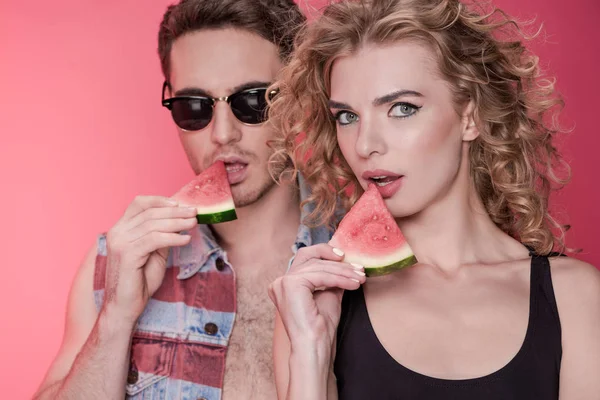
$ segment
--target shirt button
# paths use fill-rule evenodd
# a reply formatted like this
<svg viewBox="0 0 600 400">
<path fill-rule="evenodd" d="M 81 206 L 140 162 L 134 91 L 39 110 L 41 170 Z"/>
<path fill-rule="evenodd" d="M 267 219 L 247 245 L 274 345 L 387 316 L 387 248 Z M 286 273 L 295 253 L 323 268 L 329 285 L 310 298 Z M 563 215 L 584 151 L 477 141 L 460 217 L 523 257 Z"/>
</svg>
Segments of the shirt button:
<svg viewBox="0 0 600 400">
<path fill-rule="evenodd" d="M 218 327 L 216 324 L 212 323 L 207 323 L 204 328 L 205 332 L 210 335 L 215 335 L 218 331 Z"/>
<path fill-rule="evenodd" d="M 225 264 L 222 258 L 217 258 L 215 263 L 217 271 L 223 271 L 225 268 Z"/>
<path fill-rule="evenodd" d="M 128 373 L 127 379 L 127 383 L 131 385 L 133 385 L 136 383 L 137 383 L 139 376 L 137 369 L 135 369 L 131 368 Z"/>
<path fill-rule="evenodd" d="M 202 397 L 201 397 L 196 400 L 208 400 L 206 398 Z"/>
</svg>

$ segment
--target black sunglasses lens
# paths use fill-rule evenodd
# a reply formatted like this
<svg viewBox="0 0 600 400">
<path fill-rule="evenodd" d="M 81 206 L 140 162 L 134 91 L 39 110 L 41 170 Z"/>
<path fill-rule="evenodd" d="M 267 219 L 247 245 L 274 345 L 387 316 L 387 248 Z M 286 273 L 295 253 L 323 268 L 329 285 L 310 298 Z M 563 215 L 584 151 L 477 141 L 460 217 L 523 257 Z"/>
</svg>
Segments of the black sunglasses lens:
<svg viewBox="0 0 600 400">
<path fill-rule="evenodd" d="M 231 99 L 231 109 L 235 116 L 242 122 L 248 124 L 259 124 L 265 122 L 266 118 L 267 101 L 265 97 L 266 89 L 258 89 L 240 93 Z"/>
<path fill-rule="evenodd" d="M 208 126 L 212 118 L 213 109 L 210 100 L 204 99 L 174 99 L 171 104 L 171 111 L 173 119 L 178 126 L 182 129 L 190 131 L 195 131 L 203 129 Z"/>
</svg>

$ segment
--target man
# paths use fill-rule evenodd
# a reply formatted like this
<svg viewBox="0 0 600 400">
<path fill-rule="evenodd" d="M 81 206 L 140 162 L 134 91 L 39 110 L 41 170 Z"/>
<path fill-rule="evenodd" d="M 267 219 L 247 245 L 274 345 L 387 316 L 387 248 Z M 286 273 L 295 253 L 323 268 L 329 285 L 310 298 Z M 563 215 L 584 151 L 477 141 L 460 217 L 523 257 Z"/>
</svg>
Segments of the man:
<svg viewBox="0 0 600 400">
<path fill-rule="evenodd" d="M 36 396 L 40 399 L 150 399 L 276 399 L 272 373 L 271 346 L 274 310 L 266 292 L 270 282 L 284 273 L 297 248 L 330 239 L 330 231 L 302 226 L 299 203 L 306 194 L 301 181 L 300 188 L 274 184 L 266 165 L 271 152 L 266 142 L 275 135 L 262 114 L 267 86 L 274 80 L 292 49 L 293 31 L 305 20 L 293 0 L 186 0 L 168 8 L 159 29 L 159 53 L 164 75 L 163 103 L 171 112 L 193 172 L 200 173 L 217 160 L 225 161 L 239 219 L 211 226 L 197 225 L 194 211 L 174 204 L 164 197 L 140 196 L 131 203 L 120 220 L 94 246 L 78 271 L 69 298 L 65 336 L 60 350 Z"/>
</svg>

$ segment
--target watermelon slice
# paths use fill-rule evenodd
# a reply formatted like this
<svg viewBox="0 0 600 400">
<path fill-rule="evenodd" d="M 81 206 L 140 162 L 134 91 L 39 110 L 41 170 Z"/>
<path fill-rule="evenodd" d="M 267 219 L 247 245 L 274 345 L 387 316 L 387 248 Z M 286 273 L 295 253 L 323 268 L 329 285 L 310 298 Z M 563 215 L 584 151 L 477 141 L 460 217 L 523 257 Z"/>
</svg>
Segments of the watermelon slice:
<svg viewBox="0 0 600 400">
<path fill-rule="evenodd" d="M 416 257 L 386 206 L 376 186 L 372 183 L 368 189 L 359 199 L 341 221 L 329 244 L 344 251 L 345 255 L 344 262 L 360 264 L 364 266 L 366 275 L 370 277 L 384 275 L 400 269 L 414 265 L 417 261 Z"/>
<path fill-rule="evenodd" d="M 172 198 L 176 200 L 183 205 L 197 208 L 197 219 L 199 224 L 212 224 L 229 221 L 237 219 L 235 208 L 224 162 L 217 161 L 178 191 Z"/>
</svg>

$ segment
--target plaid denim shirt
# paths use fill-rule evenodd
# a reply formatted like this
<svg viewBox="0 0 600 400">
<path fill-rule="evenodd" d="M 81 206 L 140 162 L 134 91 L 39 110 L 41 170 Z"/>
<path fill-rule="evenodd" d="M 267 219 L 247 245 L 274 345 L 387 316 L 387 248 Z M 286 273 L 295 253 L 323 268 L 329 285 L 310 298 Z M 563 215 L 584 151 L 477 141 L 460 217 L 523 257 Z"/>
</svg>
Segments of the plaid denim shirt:
<svg viewBox="0 0 600 400">
<path fill-rule="evenodd" d="M 221 400 L 226 351 L 236 316 L 236 284 L 234 267 L 230 264 L 224 251 L 217 243 L 207 225 L 200 225 L 190 233 L 193 238 L 188 245 L 172 249 L 168 256 L 166 273 L 161 286 L 149 301 L 133 332 L 131 348 L 131 358 L 126 388 L 126 399 L 144 399 Z M 98 250 L 94 280 L 94 295 L 97 308 L 101 307 L 104 296 L 106 265 L 107 261 L 106 234 L 101 234 L 98 239 Z M 299 248 L 329 241 L 332 233 L 326 227 L 310 228 L 301 223 L 292 249 L 294 257 Z M 300 198 L 305 199 L 310 192 L 300 175 Z M 309 203 L 302 210 L 302 220 L 313 207 Z M 292 255 L 288 268 L 294 259 Z"/>
</svg>

